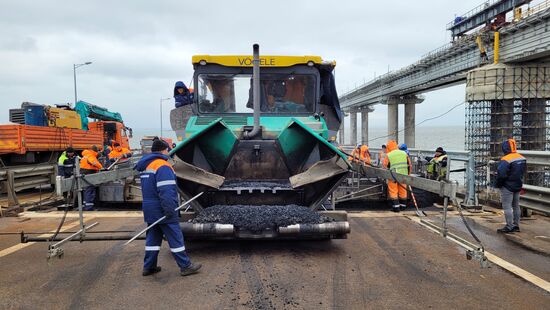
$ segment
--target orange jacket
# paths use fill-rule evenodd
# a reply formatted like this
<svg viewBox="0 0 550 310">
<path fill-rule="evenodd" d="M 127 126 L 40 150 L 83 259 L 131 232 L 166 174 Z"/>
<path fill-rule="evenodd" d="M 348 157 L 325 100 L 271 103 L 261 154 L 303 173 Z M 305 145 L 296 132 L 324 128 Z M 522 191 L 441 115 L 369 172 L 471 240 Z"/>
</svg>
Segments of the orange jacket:
<svg viewBox="0 0 550 310">
<path fill-rule="evenodd" d="M 82 153 L 83 157 L 80 161 L 80 169 L 95 170 L 97 171 L 103 168 L 102 164 L 98 161 L 97 157 L 98 153 L 92 150 L 84 150 Z"/>
<path fill-rule="evenodd" d="M 111 159 L 115 159 L 122 158 L 124 154 L 126 157 L 130 157 L 131 155 L 131 151 L 124 147 L 118 146 L 120 147 L 114 147 L 110 152 L 108 155 L 108 158 Z"/>
<path fill-rule="evenodd" d="M 369 149 L 367 145 L 362 145 L 360 149 L 360 158 L 361 160 L 369 165 L 371 164 L 371 159 Z"/>
<path fill-rule="evenodd" d="M 356 148 L 355 147 L 351 153 L 351 156 L 348 156 L 348 160 L 351 161 L 359 161 L 361 158 L 360 149 Z"/>
</svg>

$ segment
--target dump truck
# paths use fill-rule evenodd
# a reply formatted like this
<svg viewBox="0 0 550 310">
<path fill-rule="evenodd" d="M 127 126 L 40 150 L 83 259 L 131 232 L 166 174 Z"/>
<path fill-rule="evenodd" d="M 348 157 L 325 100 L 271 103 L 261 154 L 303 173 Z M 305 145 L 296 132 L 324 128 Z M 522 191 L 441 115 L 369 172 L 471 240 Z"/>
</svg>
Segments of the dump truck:
<svg viewBox="0 0 550 310">
<path fill-rule="evenodd" d="M 181 142 L 171 151 L 181 197 L 188 199 L 202 192 L 200 197 L 191 203 L 194 211 L 183 213 L 182 231 L 189 237 L 250 238 L 345 238 L 350 231 L 346 213 L 341 211 L 318 211 L 348 173 L 350 165 L 345 156 L 334 144 L 336 134 L 343 120 L 336 91 L 333 70 L 336 63 L 324 61 L 318 56 L 252 56 L 248 55 L 224 56 L 198 55 L 193 57 L 195 94 L 193 104 L 171 110 L 171 122 Z M 316 217 L 311 212 L 321 220 L 304 220 Z"/>
<path fill-rule="evenodd" d="M 10 124 L 0 125 L 0 158 L 3 166 L 24 164 L 55 163 L 60 153 L 70 146 L 79 151 L 96 145 L 101 147 L 111 141 L 119 142 L 123 147 L 129 147 L 129 136 L 131 136 L 131 129 L 125 126 L 119 113 L 109 112 L 105 109 L 83 101 L 78 101 L 74 110 L 67 106 L 54 107 L 26 102 L 22 104 L 20 109 L 10 109 Z M 89 122 L 87 118 L 92 118 L 98 121 Z"/>
</svg>

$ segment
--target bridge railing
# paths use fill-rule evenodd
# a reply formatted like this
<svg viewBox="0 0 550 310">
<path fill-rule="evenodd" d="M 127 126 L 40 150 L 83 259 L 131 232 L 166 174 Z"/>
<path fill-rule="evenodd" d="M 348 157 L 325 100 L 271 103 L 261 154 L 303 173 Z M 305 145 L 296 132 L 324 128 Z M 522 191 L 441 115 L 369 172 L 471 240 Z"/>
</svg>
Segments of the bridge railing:
<svg viewBox="0 0 550 310">
<path fill-rule="evenodd" d="M 450 22 L 446 25 L 446 29 L 448 29 L 457 25 L 458 25 L 463 22 L 467 19 L 481 12 L 487 8 L 501 1 L 502 0 L 488 0 L 490 1 L 486 1 L 482 4 L 481 4 L 467 12 L 456 17 L 460 17 L 463 19 L 457 22 L 454 20 Z"/>
</svg>

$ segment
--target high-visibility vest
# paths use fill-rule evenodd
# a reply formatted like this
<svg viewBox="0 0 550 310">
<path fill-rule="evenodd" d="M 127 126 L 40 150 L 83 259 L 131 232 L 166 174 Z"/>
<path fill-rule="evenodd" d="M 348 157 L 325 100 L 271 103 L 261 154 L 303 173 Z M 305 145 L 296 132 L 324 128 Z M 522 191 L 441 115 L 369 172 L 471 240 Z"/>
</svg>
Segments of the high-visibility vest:
<svg viewBox="0 0 550 310">
<path fill-rule="evenodd" d="M 401 150 L 393 150 L 387 154 L 389 165 L 390 170 L 391 170 L 399 174 L 409 175 L 409 169 L 408 158 L 407 153 Z"/>
<path fill-rule="evenodd" d="M 65 150 L 58 159 L 58 164 L 59 166 L 63 166 L 64 164 L 64 160 L 68 158 Z"/>
<path fill-rule="evenodd" d="M 97 153 L 90 150 L 88 151 L 84 151 L 83 154 L 84 155 L 80 161 L 80 168 L 82 169 L 93 170 L 97 170 L 95 171 L 102 169 L 103 167 L 97 158 Z"/>
<path fill-rule="evenodd" d="M 112 149 L 108 155 L 108 158 L 111 159 L 115 159 L 120 158 L 125 154 L 131 153 L 127 148 L 121 147 L 120 148 L 116 148 Z"/>
</svg>

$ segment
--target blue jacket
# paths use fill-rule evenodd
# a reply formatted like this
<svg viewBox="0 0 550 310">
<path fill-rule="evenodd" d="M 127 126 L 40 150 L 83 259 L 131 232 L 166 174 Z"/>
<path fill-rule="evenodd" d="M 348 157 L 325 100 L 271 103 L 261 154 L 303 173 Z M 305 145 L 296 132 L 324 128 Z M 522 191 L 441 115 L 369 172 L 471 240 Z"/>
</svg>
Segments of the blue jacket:
<svg viewBox="0 0 550 310">
<path fill-rule="evenodd" d="M 174 92 L 175 104 L 176 108 L 181 106 L 188 105 L 193 103 L 194 94 L 189 92 L 189 90 L 182 81 L 178 81 L 175 83 Z M 177 91 L 179 87 L 184 89 L 183 93 L 181 94 Z"/>
<path fill-rule="evenodd" d="M 496 187 L 499 188 L 504 187 L 512 192 L 519 192 L 523 185 L 523 179 L 526 169 L 526 159 L 521 155 L 517 153 L 516 144 L 515 139 L 509 139 L 501 144 L 502 150 L 505 155 L 501 159 L 498 165 L 497 172 Z"/>
<path fill-rule="evenodd" d="M 173 223 L 179 221 L 177 211 L 174 210 L 178 207 L 178 197 L 176 180 L 176 176 L 171 165 L 168 162 L 169 157 L 159 153 L 151 153 L 143 156 L 134 168 L 140 172 L 141 185 L 143 201 L 142 205 L 145 223 L 152 223 L 167 214 L 169 217 L 160 223 Z"/>
</svg>

